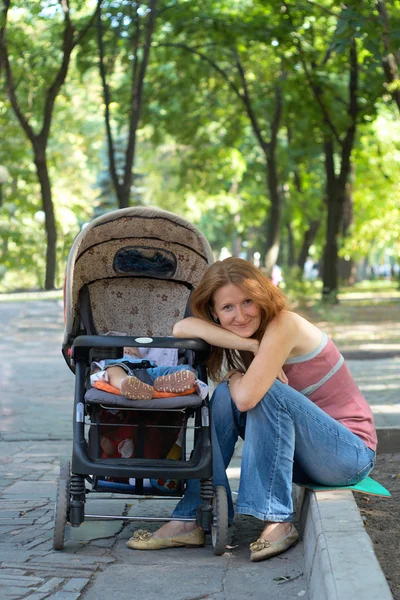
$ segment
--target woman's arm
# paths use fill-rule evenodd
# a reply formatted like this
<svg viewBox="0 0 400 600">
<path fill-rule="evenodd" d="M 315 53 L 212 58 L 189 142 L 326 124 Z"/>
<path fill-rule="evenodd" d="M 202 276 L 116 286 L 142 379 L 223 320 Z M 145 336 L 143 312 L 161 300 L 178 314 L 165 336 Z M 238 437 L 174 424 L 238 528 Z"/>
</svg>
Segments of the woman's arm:
<svg viewBox="0 0 400 600">
<path fill-rule="evenodd" d="M 200 338 L 210 344 L 210 345 L 228 349 L 232 349 L 245 351 L 249 351 L 256 354 L 259 347 L 258 341 L 252 338 L 244 338 L 224 329 L 221 327 L 195 317 L 188 317 L 176 323 L 173 328 L 173 333 L 174 337 L 183 338 Z"/>
<path fill-rule="evenodd" d="M 260 345 L 258 352 L 244 375 L 236 373 L 231 376 L 229 382 L 231 396 L 239 410 L 243 412 L 252 409 L 268 391 L 280 372 L 285 361 L 290 354 L 293 348 L 297 345 L 300 332 L 295 320 L 290 313 L 285 311 L 269 324 Z"/>
</svg>

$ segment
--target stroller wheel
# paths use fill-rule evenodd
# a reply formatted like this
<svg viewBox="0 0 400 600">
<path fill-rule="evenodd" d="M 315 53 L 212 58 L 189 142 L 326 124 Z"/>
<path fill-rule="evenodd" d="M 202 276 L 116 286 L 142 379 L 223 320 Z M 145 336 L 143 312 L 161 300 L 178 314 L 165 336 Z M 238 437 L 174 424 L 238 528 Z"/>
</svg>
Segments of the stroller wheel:
<svg viewBox="0 0 400 600">
<path fill-rule="evenodd" d="M 214 490 L 213 507 L 213 522 L 211 531 L 211 535 L 213 550 L 215 555 L 222 555 L 226 550 L 228 527 L 228 504 L 226 490 L 224 486 L 216 486 Z"/>
<path fill-rule="evenodd" d="M 70 461 L 63 461 L 60 466 L 60 475 L 57 490 L 54 517 L 53 546 L 53 550 L 62 550 L 64 547 L 64 542 L 65 526 L 68 518 L 70 498 Z"/>
</svg>

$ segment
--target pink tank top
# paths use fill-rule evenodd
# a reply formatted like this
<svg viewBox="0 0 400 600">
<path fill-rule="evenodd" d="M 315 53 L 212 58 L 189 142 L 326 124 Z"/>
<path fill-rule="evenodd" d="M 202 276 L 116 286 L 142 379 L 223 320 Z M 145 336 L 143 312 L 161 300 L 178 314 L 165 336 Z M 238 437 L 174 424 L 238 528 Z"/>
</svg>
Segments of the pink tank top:
<svg viewBox="0 0 400 600">
<path fill-rule="evenodd" d="M 283 367 L 284 371 L 288 378 L 290 386 L 306 396 L 331 417 L 340 422 L 364 441 L 369 448 L 376 451 L 377 439 L 372 412 L 366 400 L 354 381 L 346 365 L 342 356 L 332 341 L 324 332 L 321 342 L 313 352 L 294 358 L 288 358 Z"/>
</svg>

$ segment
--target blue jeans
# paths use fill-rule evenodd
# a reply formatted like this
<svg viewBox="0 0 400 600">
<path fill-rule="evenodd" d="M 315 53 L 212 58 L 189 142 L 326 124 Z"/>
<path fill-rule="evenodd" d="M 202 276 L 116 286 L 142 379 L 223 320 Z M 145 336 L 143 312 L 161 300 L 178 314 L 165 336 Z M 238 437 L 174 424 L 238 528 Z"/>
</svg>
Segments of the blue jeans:
<svg viewBox="0 0 400 600">
<path fill-rule="evenodd" d="M 292 520 L 292 482 L 299 483 L 314 482 L 325 485 L 352 485 L 364 479 L 374 467 L 375 453 L 356 434 L 324 412 L 305 396 L 287 385 L 276 380 L 267 393 L 254 408 L 244 413 L 239 412 L 231 398 L 227 383 L 220 384 L 215 391 L 211 400 L 211 430 L 213 454 L 213 475 L 214 485 L 224 485 L 228 495 L 230 523 L 234 514 L 231 493 L 226 471 L 231 459 L 239 436 L 245 440 L 242 455 L 240 483 L 236 507 L 236 513 L 251 515 L 263 521 L 283 522 Z M 187 490 L 175 509 L 172 517 L 193 517 L 201 501 L 199 480 L 188 480 Z"/>
</svg>

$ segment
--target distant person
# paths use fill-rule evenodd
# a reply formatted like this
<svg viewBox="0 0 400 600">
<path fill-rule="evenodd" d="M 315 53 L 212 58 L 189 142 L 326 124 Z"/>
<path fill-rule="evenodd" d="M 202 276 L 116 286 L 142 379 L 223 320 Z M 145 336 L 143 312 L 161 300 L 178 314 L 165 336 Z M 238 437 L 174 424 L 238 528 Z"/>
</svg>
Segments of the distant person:
<svg viewBox="0 0 400 600">
<path fill-rule="evenodd" d="M 276 264 L 275 264 L 272 269 L 271 278 L 273 284 L 278 287 L 283 282 L 283 278 L 282 269 Z"/>
<path fill-rule="evenodd" d="M 315 279 L 314 278 L 314 264 L 313 259 L 309 256 L 308 256 L 304 264 L 304 269 L 303 273 L 304 275 L 304 279 L 309 280 Z"/>
</svg>

